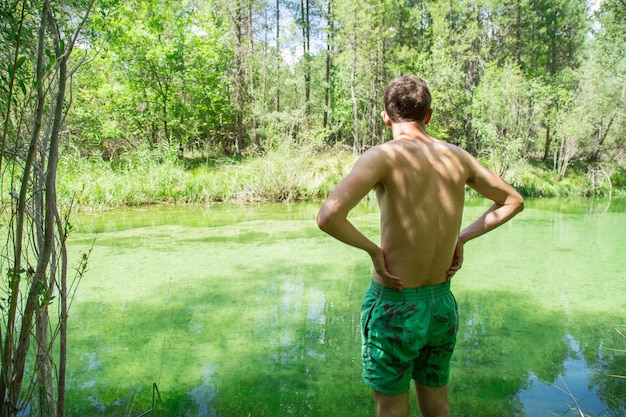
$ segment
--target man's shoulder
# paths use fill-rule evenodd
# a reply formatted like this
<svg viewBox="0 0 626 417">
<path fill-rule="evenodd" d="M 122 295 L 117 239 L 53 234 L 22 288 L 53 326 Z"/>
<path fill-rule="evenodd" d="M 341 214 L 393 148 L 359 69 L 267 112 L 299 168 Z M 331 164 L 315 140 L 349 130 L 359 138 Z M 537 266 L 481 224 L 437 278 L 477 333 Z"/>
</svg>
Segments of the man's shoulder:
<svg viewBox="0 0 626 417">
<path fill-rule="evenodd" d="M 441 140 L 435 138 L 431 138 L 430 146 L 418 141 L 410 141 L 394 139 L 368 148 L 360 157 L 373 160 L 389 159 L 393 160 L 393 156 L 397 156 L 397 153 L 411 152 L 415 152 L 416 148 L 420 148 L 424 146 L 428 147 L 438 154 L 444 154 L 446 153 L 453 154 L 458 158 L 464 161 L 472 161 L 476 158 L 461 147 L 457 145 Z"/>
<path fill-rule="evenodd" d="M 455 155 L 463 160 L 471 160 L 475 159 L 470 153 L 458 145 L 454 144 L 441 140 L 437 140 L 439 146 L 443 152 L 448 152 Z"/>
<path fill-rule="evenodd" d="M 379 160 L 388 157 L 394 150 L 394 146 L 391 142 L 387 142 L 375 145 L 369 148 L 361 155 L 360 159 L 372 159 Z"/>
</svg>

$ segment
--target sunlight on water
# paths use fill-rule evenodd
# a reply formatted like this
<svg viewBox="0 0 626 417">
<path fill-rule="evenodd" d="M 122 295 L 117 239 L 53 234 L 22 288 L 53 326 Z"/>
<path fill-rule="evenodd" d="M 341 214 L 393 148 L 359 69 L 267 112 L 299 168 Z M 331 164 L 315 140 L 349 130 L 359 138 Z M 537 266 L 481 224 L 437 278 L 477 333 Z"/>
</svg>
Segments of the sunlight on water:
<svg viewBox="0 0 626 417">
<path fill-rule="evenodd" d="M 153 207 L 80 216 L 69 247 L 76 259 L 93 245 L 87 274 L 80 284 L 70 315 L 68 416 L 117 416 L 138 415 L 152 409 L 155 382 L 160 392 L 153 415 L 206 417 L 373 416 L 371 394 L 361 381 L 359 319 L 361 301 L 370 279 L 368 256 L 326 237 L 315 225 L 316 204 L 189 207 Z M 452 281 L 462 321 L 452 367 L 450 399 L 454 416 L 565 416 L 572 397 L 562 392 L 569 388 L 591 416 L 623 416 L 626 381 L 605 375 L 626 373 L 626 342 L 615 329 L 626 330 L 626 266 L 622 258 L 626 250 L 626 204 L 614 201 L 611 206 L 586 200 L 558 201 L 530 201 L 520 216 L 491 234 L 467 244 L 464 267 Z M 357 207 L 351 219 L 374 238 L 379 227 L 376 209 L 365 204 Z M 470 201 L 465 214 L 466 222 L 479 214 L 487 205 Z"/>
</svg>

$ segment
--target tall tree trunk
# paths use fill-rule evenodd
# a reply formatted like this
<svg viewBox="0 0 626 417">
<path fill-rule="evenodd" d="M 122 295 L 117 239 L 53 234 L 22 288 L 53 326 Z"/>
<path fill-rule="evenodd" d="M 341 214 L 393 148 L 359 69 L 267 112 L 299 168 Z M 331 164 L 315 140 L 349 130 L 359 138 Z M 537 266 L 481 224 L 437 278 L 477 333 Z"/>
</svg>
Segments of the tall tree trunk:
<svg viewBox="0 0 626 417">
<path fill-rule="evenodd" d="M 254 70 L 250 64 L 253 60 L 254 54 L 253 24 L 253 0 L 249 0 L 247 5 L 246 26 L 247 30 L 246 31 L 247 41 L 248 47 L 246 56 L 248 56 L 246 68 L 247 69 L 246 74 L 248 89 L 248 96 L 253 100 L 257 100 L 255 92 L 255 81 L 253 72 Z M 250 127 L 249 132 L 252 145 L 257 145 L 257 124 L 255 110 L 255 107 L 249 112 L 250 116 Z"/>
<path fill-rule="evenodd" d="M 518 67 L 522 67 L 521 57 L 522 41 L 523 41 L 521 31 L 522 33 L 522 9 L 521 0 L 516 0 L 516 8 L 515 10 L 516 16 L 514 33 L 515 33 L 514 39 L 515 49 L 515 56 Z"/>
<path fill-rule="evenodd" d="M 329 124 L 329 117 L 331 105 L 330 101 L 331 91 L 331 79 L 332 57 L 331 55 L 332 51 L 333 22 L 332 7 L 332 0 L 327 0 L 327 37 L 325 71 L 324 107 L 323 118 L 323 128 L 326 129 Z"/>
<path fill-rule="evenodd" d="M 13 376 L 15 384 L 11 387 L 9 397 L 17 404 L 24 374 L 24 369 L 26 357 L 29 348 L 34 314 L 38 306 L 39 290 L 45 279 L 54 246 L 56 202 L 56 177 L 58 161 L 58 143 L 63 117 L 63 109 L 67 79 L 67 61 L 72 50 L 73 44 L 69 42 L 62 46 L 60 32 L 49 5 L 49 0 L 45 0 L 44 5 L 55 47 L 55 53 L 58 64 L 58 90 L 53 105 L 54 111 L 49 141 L 47 167 L 45 177 L 45 199 L 44 230 L 44 241 L 37 260 L 37 265 L 32 280 L 26 302 L 26 306 L 22 315 L 21 328 L 14 364 Z"/>
<path fill-rule="evenodd" d="M 555 75 L 557 72 L 557 52 L 558 50 L 557 39 L 558 21 L 559 11 L 557 10 L 551 10 L 548 15 L 550 19 L 548 26 L 549 45 L 548 58 L 549 62 L 548 67 L 550 75 Z"/>
<path fill-rule="evenodd" d="M 351 68 L 350 79 L 350 90 L 352 106 L 353 120 L 353 154 L 357 155 L 361 153 L 362 148 L 360 144 L 359 129 L 358 101 L 356 91 L 356 77 L 357 55 L 357 36 L 356 31 L 358 26 L 355 18 L 352 37 L 353 37 Z"/>
<path fill-rule="evenodd" d="M 303 43 L 304 76 L 305 94 L 305 112 L 308 123 L 311 110 L 310 103 L 311 66 L 310 63 L 311 59 L 310 54 L 310 5 L 309 0 L 301 0 L 300 6 L 301 10 L 302 31 Z"/>
<path fill-rule="evenodd" d="M 56 221 L 58 233 L 61 237 L 60 248 L 60 284 L 59 289 L 60 293 L 59 298 L 60 298 L 59 343 L 59 359 L 57 389 L 57 417 L 65 417 L 65 411 L 66 372 L 67 364 L 67 330 L 68 308 L 68 288 L 67 284 L 68 262 L 66 242 L 67 238 L 67 234 L 63 223 L 57 213 Z M 79 274 L 82 276 L 86 259 L 84 257 Z"/>
<path fill-rule="evenodd" d="M 50 353 L 52 346 L 48 332 L 48 302 L 55 287 L 57 230 L 55 221 L 58 217 L 56 189 L 57 168 L 59 157 L 59 138 L 66 110 L 70 106 L 65 101 L 68 76 L 68 61 L 78 37 L 90 13 L 94 0 L 88 4 L 75 32 L 67 39 L 63 39 L 49 0 L 42 0 L 41 9 L 35 81 L 37 96 L 28 153 L 22 173 L 22 182 L 14 221 L 13 262 L 13 271 L 10 277 L 10 304 L 7 310 L 7 332 L 2 359 L 2 377 L 0 381 L 1 402 L 0 417 L 14 417 L 30 398 L 20 398 L 25 375 L 26 360 L 33 338 L 36 345 L 35 365 L 31 388 L 36 388 L 40 395 L 40 407 L 53 416 L 57 414 L 58 407 L 54 407 L 54 389 L 52 385 L 52 359 Z M 20 292 L 20 275 L 23 269 L 21 262 L 24 257 L 22 248 L 27 217 L 30 217 L 36 235 L 32 238 L 33 252 L 37 254 L 36 267 L 26 267 L 29 278 L 25 290 L 25 298 Z M 46 28 L 48 28 L 54 49 L 54 77 L 46 77 L 42 54 L 46 43 Z M 46 141 L 40 140 L 45 98 L 49 91 L 52 95 L 50 110 L 48 134 Z M 22 306 L 19 313 L 20 324 L 16 326 L 18 303 Z M 31 203 L 32 213 L 27 213 L 27 201 Z M 40 149 L 40 161 L 36 163 L 38 146 Z M 52 80 L 50 85 L 43 84 L 46 78 Z"/>
<path fill-rule="evenodd" d="M 15 43 L 13 62 L 9 64 L 9 80 L 7 88 L 7 92 L 8 92 L 6 101 L 7 105 L 5 119 L 3 122 L 2 134 L 0 138 L 0 172 L 4 172 L 2 170 L 3 157 L 5 149 L 6 141 L 11 123 L 11 106 L 13 102 L 13 96 L 17 74 L 18 64 L 20 61 L 20 49 L 22 42 L 22 33 L 25 17 L 27 2 L 28 1 L 24 0 L 22 2 L 21 17 L 18 24 L 18 29 L 15 35 L 16 45 Z"/>
<path fill-rule="evenodd" d="M 37 389 L 39 408 L 39 415 L 43 417 L 51 417 L 56 416 L 57 407 L 55 399 L 53 379 L 50 367 L 51 352 L 50 351 L 48 328 L 50 324 L 49 316 L 47 308 L 39 308 L 36 312 L 36 350 L 37 382 Z M 48 286 L 45 293 L 49 293 L 54 286 Z"/>
<path fill-rule="evenodd" d="M 12 415 L 17 408 L 17 398 L 12 396 L 11 386 L 15 383 L 13 377 L 14 373 L 13 358 L 15 351 L 14 339 L 15 323 L 17 316 L 17 306 L 19 299 L 20 272 L 22 268 L 22 251 L 26 212 L 26 203 L 28 199 L 29 186 L 31 175 L 31 170 L 35 163 L 36 151 L 42 124 L 45 97 L 43 81 L 44 64 L 43 59 L 45 43 L 45 29 L 47 22 L 47 1 L 41 9 L 38 42 L 36 71 L 37 99 L 28 153 L 25 161 L 17 207 L 15 223 L 16 223 L 13 247 L 14 263 L 13 268 L 9 275 L 9 308 L 7 314 L 7 321 L 2 362 L 2 377 L 0 381 L 0 393 L 2 401 L 0 412 L 0 417 Z"/>
<path fill-rule="evenodd" d="M 240 1 L 234 5 L 228 3 L 229 10 L 228 11 L 234 36 L 235 50 L 234 49 L 235 63 L 235 75 L 234 80 L 235 84 L 236 110 L 237 111 L 235 133 L 235 139 L 234 143 L 236 155 L 240 155 L 243 150 L 243 119 L 245 108 L 245 73 L 243 35 L 243 27 L 244 22 L 243 15 L 243 6 Z M 231 7 L 235 7 L 234 11 Z"/>
<path fill-rule="evenodd" d="M 280 96 L 281 92 L 280 81 L 280 71 L 282 60 L 281 50 L 280 35 L 280 1 L 276 0 L 276 22 L 275 20 L 276 28 L 276 60 L 277 64 L 275 69 L 276 71 L 276 83 L 275 104 L 275 108 L 276 112 L 280 112 Z"/>
</svg>

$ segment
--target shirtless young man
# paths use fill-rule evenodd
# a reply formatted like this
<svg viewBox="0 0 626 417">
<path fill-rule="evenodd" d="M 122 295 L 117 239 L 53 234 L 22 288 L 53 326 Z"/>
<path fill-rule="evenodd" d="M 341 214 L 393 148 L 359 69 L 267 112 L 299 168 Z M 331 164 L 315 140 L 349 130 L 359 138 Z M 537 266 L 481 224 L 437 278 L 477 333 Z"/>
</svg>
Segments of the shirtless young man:
<svg viewBox="0 0 626 417">
<path fill-rule="evenodd" d="M 393 140 L 367 150 L 358 160 L 349 175 L 332 191 L 322 206 L 317 219 L 320 228 L 340 241 L 365 251 L 370 255 L 374 269 L 372 283 L 365 297 L 361 314 L 363 345 L 363 378 L 373 390 L 378 417 L 407 417 L 409 413 L 408 395 L 410 380 L 414 379 L 421 412 L 424 417 L 449 416 L 447 387 L 451 356 L 456 340 L 458 317 L 456 302 L 450 291 L 450 279 L 461 266 L 463 259 L 463 245 L 468 241 L 484 234 L 506 222 L 523 209 L 523 198 L 504 180 L 487 169 L 468 153 L 458 147 L 431 137 L 424 131 L 432 115 L 430 93 L 425 83 L 415 75 L 394 79 L 385 90 L 382 119 L 391 129 Z M 355 228 L 347 218 L 349 211 L 374 188 L 381 213 L 381 246 L 375 243 Z M 460 232 L 466 184 L 494 203 L 484 214 Z"/>
</svg>

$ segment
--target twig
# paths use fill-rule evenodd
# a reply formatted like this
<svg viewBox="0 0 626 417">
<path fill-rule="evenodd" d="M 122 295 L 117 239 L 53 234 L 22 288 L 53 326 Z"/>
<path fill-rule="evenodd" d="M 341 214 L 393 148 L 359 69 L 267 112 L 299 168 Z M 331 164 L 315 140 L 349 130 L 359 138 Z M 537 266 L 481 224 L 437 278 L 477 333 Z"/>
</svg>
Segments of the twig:
<svg viewBox="0 0 626 417">
<path fill-rule="evenodd" d="M 583 413 L 583 412 L 577 400 L 562 377 L 561 376 L 561 381 L 565 387 L 565 389 L 562 388 L 556 385 L 554 385 L 555 387 L 568 395 L 574 402 L 575 407 L 569 406 L 572 411 L 576 412 L 579 417 L 590 417 Z"/>
</svg>

